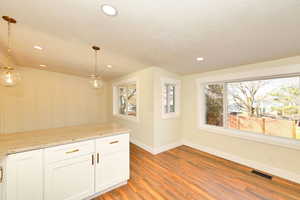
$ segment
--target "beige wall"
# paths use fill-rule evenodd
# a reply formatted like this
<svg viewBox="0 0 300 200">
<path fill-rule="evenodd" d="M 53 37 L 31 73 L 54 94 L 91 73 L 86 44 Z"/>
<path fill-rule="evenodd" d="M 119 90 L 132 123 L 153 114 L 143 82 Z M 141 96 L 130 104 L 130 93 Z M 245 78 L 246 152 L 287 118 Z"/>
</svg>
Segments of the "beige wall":
<svg viewBox="0 0 300 200">
<path fill-rule="evenodd" d="M 212 132 L 202 130 L 197 128 L 197 96 L 196 79 L 202 78 L 204 79 L 208 76 L 223 76 L 234 77 L 234 73 L 246 73 L 252 70 L 270 71 L 274 68 L 280 69 L 285 74 L 285 68 L 292 67 L 300 70 L 300 57 L 294 57 L 281 60 L 244 66 L 240 67 L 206 73 L 183 76 L 182 91 L 183 100 L 182 105 L 183 106 L 182 113 L 181 130 L 183 137 L 183 139 L 191 143 L 207 147 L 245 159 L 283 170 L 297 174 L 300 174 L 300 158 L 299 160 L 300 151 L 298 150 L 273 145 L 261 143 L 239 138 L 217 134 Z"/>
<path fill-rule="evenodd" d="M 180 118 L 170 119 L 162 119 L 161 114 L 161 83 L 160 81 L 161 77 L 170 78 L 180 79 L 180 76 L 157 67 L 152 67 L 142 70 L 112 81 L 109 83 L 108 92 L 108 99 L 110 110 L 108 114 L 110 119 L 115 121 L 128 127 L 132 129 L 131 138 L 132 140 L 144 145 L 155 151 L 155 148 L 161 147 L 165 145 L 171 144 L 180 141 Z M 112 102 L 113 94 L 112 84 L 124 80 L 131 79 L 133 78 L 137 78 L 139 82 L 139 103 L 139 121 L 133 121 L 116 117 L 112 115 L 113 111 L 113 106 Z"/>
<path fill-rule="evenodd" d="M 108 88 L 107 92 L 109 112 L 108 113 L 109 119 L 124 125 L 128 127 L 132 130 L 131 135 L 131 139 L 148 146 L 148 147 L 152 148 L 154 144 L 153 127 L 153 74 L 154 68 L 147 68 L 147 69 L 139 71 L 109 82 Z M 124 80 L 131 79 L 133 78 L 137 78 L 139 85 L 139 121 L 133 121 L 113 116 L 113 92 L 112 84 Z"/>
<path fill-rule="evenodd" d="M 181 139 L 180 130 L 180 126 L 181 114 L 178 118 L 163 119 L 161 114 L 162 112 L 162 95 L 161 78 L 170 78 L 178 80 L 182 79 L 180 78 L 182 77 L 174 73 L 169 72 L 163 69 L 156 67 L 152 69 L 154 70 L 153 76 L 154 82 L 153 84 L 154 90 L 153 89 L 154 95 L 154 113 L 153 117 L 154 125 L 154 147 L 156 148 L 175 143 L 177 143 L 182 140 Z"/>
<path fill-rule="evenodd" d="M 78 77 L 64 74 L 26 68 L 20 68 L 22 80 L 17 86 L 9 88 L 0 86 L 0 133 L 7 133 L 31 130 L 59 127 L 83 124 L 102 122 L 106 121 L 106 87 L 98 91 L 90 88 L 88 84 L 88 79 Z"/>
</svg>

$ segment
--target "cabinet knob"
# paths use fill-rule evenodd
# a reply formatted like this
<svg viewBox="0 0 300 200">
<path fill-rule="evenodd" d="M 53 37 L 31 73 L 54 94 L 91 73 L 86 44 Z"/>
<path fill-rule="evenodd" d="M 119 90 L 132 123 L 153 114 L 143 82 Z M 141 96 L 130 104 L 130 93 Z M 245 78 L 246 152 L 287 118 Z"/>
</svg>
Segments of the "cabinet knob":
<svg viewBox="0 0 300 200">
<path fill-rule="evenodd" d="M 110 142 L 110 144 L 115 144 L 119 142 L 120 141 L 114 141 Z"/>
<path fill-rule="evenodd" d="M 92 156 L 92 165 L 94 165 L 94 153 Z"/>
</svg>

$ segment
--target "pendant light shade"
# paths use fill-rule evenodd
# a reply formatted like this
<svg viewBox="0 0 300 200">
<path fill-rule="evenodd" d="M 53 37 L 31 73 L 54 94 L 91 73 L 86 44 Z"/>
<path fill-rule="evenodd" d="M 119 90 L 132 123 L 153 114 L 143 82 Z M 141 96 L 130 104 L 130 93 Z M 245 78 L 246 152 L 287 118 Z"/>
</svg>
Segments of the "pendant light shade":
<svg viewBox="0 0 300 200">
<path fill-rule="evenodd" d="M 92 75 L 89 77 L 91 77 L 90 80 L 90 84 L 92 87 L 92 88 L 96 89 L 100 89 L 103 85 L 103 81 L 96 76 Z"/>
<path fill-rule="evenodd" d="M 11 87 L 16 85 L 21 79 L 20 75 L 17 70 L 13 69 L 15 68 L 3 67 L 0 71 L 0 84 L 7 87 Z"/>
<path fill-rule="evenodd" d="M 95 57 L 94 70 L 94 74 L 90 75 L 90 80 L 89 82 L 92 88 L 97 89 L 101 88 L 103 86 L 103 82 L 101 78 L 99 73 L 98 72 L 97 66 L 98 62 L 98 52 L 100 49 L 99 47 L 95 46 L 92 47 L 92 48 L 95 52 Z"/>
<path fill-rule="evenodd" d="M 21 79 L 20 75 L 17 70 L 13 67 L 9 66 L 3 66 L 5 67 L 0 67 L 0 84 L 4 86 L 9 87 L 16 85 Z M 16 24 L 16 20 L 8 16 L 4 16 L 2 17 L 8 24 L 8 40 L 7 44 L 8 50 L 7 48 L 8 55 L 9 57 L 11 52 L 10 41 L 10 25 L 12 24 Z"/>
</svg>

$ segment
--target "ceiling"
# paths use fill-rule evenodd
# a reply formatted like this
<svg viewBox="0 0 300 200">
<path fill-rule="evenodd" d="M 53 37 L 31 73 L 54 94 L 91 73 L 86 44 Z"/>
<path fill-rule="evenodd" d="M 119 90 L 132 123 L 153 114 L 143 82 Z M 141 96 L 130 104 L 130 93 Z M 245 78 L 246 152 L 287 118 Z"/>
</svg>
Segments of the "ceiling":
<svg viewBox="0 0 300 200">
<path fill-rule="evenodd" d="M 166 0 L 160 1 L 138 0 L 45 0 L 41 1 L 35 0 L 1 0 L 0 7 L 0 15 L 12 16 L 18 20 L 18 24 L 13 26 L 13 58 L 17 65 L 38 68 L 40 64 L 46 64 L 48 70 L 86 76 L 92 73 L 93 63 L 93 56 L 92 45 L 99 45 L 101 49 L 101 66 L 102 70 L 108 64 L 113 65 L 112 69 L 105 73 L 105 78 L 109 79 L 151 66 L 163 67 L 167 70 L 183 74 L 188 74 L 213 70 L 240 65 L 299 55 L 300 51 L 300 0 L 196 0 L 182 1 Z M 109 17 L 103 14 L 100 8 L 100 4 L 110 4 L 118 9 L 119 13 L 118 17 Z M 7 32 L 6 22 L 0 21 L 0 41 L 1 49 L 6 48 Z M 39 45 L 43 47 L 42 51 L 34 49 L 33 45 Z M 196 61 L 196 57 L 205 57 L 203 62 Z"/>
</svg>

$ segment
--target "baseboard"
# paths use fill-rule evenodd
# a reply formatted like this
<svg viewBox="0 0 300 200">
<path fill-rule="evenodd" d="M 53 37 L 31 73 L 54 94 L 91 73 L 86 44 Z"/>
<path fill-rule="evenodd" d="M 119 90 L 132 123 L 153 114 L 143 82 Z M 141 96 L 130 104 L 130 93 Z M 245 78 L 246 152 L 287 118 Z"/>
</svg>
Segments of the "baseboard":
<svg viewBox="0 0 300 200">
<path fill-rule="evenodd" d="M 300 184 L 300 175 L 298 174 L 292 173 L 288 171 L 276 168 L 250 160 L 244 159 L 240 157 L 227 153 L 222 152 L 218 150 L 205 146 L 193 143 L 188 141 L 183 141 L 184 146 L 185 145 L 199 150 L 228 160 L 244 165 L 257 170 L 263 171 L 276 176 L 295 182 Z"/>
<path fill-rule="evenodd" d="M 103 194 L 113 190 L 127 184 L 127 181 L 123 181 L 125 182 L 122 182 L 107 189 L 93 195 L 89 197 L 84 199 L 85 200 L 91 200 L 97 197 L 98 197 Z"/>
<path fill-rule="evenodd" d="M 141 142 L 133 138 L 130 138 L 130 142 L 145 150 L 154 155 L 164 152 L 177 147 L 182 145 L 182 142 L 177 142 L 161 146 L 162 147 L 156 147 L 154 148 L 144 144 L 144 143 Z"/>
<path fill-rule="evenodd" d="M 130 142 L 147 151 L 152 154 L 154 154 L 154 152 L 153 148 L 147 145 L 146 145 L 143 143 L 131 137 L 130 140 Z"/>
<path fill-rule="evenodd" d="M 181 142 L 177 142 L 169 144 L 154 148 L 153 150 L 153 154 L 155 155 L 169 150 L 173 149 L 182 145 L 184 144 L 180 141 Z"/>
</svg>

